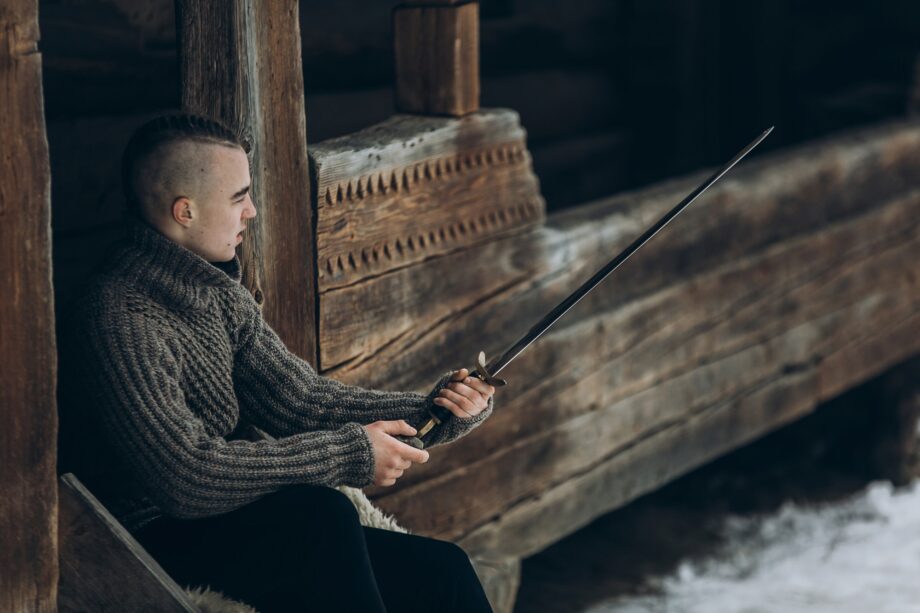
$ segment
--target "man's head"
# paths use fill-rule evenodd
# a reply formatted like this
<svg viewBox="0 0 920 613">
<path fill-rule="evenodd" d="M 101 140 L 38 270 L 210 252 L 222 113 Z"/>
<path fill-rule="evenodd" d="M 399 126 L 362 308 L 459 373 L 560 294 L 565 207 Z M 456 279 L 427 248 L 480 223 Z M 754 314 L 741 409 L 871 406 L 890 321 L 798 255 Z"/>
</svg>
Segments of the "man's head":
<svg viewBox="0 0 920 613">
<path fill-rule="evenodd" d="M 250 195 L 250 178 L 248 161 L 244 147 L 236 135 L 218 122 L 198 116 L 183 114 L 159 117 L 138 128 L 131 137 L 122 157 L 122 177 L 128 212 L 144 220 L 168 238 L 212 262 L 232 260 L 248 220 L 256 216 L 256 209 Z"/>
</svg>

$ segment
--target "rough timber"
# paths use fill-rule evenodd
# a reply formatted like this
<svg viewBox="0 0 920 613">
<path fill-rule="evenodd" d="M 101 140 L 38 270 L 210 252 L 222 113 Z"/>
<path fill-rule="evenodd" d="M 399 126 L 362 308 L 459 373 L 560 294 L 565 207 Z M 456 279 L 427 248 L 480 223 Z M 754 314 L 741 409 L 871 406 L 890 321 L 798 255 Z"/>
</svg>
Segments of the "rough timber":
<svg viewBox="0 0 920 613">
<path fill-rule="evenodd" d="M 459 541 L 476 557 L 503 569 L 507 582 L 514 580 L 517 559 L 536 552 L 599 516 L 715 457 L 803 415 L 823 401 L 916 354 L 920 348 L 920 187 L 920 124 L 903 122 L 853 132 L 744 163 L 591 295 L 506 372 L 511 384 L 499 393 L 495 416 L 474 434 L 433 455 L 433 462 L 413 468 L 396 487 L 370 491 L 377 503 L 416 532 Z M 406 260 L 339 268 L 336 257 L 333 277 L 321 275 L 319 304 L 321 364 L 328 375 L 370 386 L 421 389 L 442 371 L 469 363 L 480 349 L 493 352 L 507 344 L 697 184 L 701 173 L 594 203 L 465 244 L 441 246 Z M 399 236 L 407 220 L 427 218 L 448 226 L 470 218 L 464 188 L 445 192 L 419 210 L 411 189 L 386 193 L 388 210 L 357 210 L 351 203 L 362 177 L 414 176 L 420 158 L 406 156 L 422 144 L 424 160 L 457 153 L 429 145 L 425 133 L 444 119 L 420 118 L 418 128 L 407 118 L 368 131 L 360 138 L 315 146 L 310 154 L 318 181 L 318 253 L 358 253 L 373 244 L 372 234 Z M 515 205 L 498 196 L 484 203 L 492 211 Z M 333 228 L 367 224 L 375 227 L 325 236 Z M 330 169 L 335 150 L 348 161 Z M 346 282 L 336 282 L 335 274 L 351 274 Z"/>
</svg>

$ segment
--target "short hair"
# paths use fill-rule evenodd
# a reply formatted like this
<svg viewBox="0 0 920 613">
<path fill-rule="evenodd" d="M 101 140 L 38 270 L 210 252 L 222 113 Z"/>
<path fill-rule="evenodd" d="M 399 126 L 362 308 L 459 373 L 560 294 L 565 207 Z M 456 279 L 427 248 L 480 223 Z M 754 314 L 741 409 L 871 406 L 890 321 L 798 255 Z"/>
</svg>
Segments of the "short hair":
<svg viewBox="0 0 920 613">
<path fill-rule="evenodd" d="M 185 141 L 191 141 L 241 147 L 247 154 L 250 149 L 249 144 L 235 132 L 219 121 L 205 116 L 186 113 L 179 113 L 156 117 L 137 128 L 129 139 L 122 156 L 122 185 L 125 198 L 125 211 L 127 215 L 142 216 L 142 203 L 135 184 L 138 168 L 142 167 L 154 152 L 168 144 Z"/>
</svg>

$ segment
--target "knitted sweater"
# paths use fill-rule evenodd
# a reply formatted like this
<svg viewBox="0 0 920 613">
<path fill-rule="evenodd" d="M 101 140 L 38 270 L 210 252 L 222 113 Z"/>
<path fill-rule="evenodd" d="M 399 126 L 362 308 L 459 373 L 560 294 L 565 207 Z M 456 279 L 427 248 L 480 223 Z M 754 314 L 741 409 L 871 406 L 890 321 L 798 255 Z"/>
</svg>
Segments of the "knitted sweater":
<svg viewBox="0 0 920 613">
<path fill-rule="evenodd" d="M 373 482 L 374 458 L 372 446 L 363 425 L 379 420 L 404 419 L 417 428 L 428 418 L 427 408 L 449 377 L 445 374 L 430 393 L 372 391 L 319 376 L 308 363 L 291 353 L 264 320 L 252 295 L 240 283 L 240 260 L 212 263 L 168 239 L 143 221 L 129 219 L 127 240 L 117 245 L 74 308 L 65 340 L 71 361 L 62 368 L 74 368 L 81 392 L 88 401 L 78 418 L 93 419 L 106 449 L 80 447 L 79 454 L 107 453 L 108 459 L 99 461 L 110 474 L 98 481 L 97 496 L 132 531 L 162 513 L 181 518 L 197 518 L 230 511 L 290 484 L 308 484 L 366 486 Z M 468 433 L 492 413 L 491 399 L 487 409 L 474 418 L 451 419 L 428 444 L 443 444 Z M 277 440 L 245 440 L 233 438 L 242 420 L 265 431 Z"/>
</svg>

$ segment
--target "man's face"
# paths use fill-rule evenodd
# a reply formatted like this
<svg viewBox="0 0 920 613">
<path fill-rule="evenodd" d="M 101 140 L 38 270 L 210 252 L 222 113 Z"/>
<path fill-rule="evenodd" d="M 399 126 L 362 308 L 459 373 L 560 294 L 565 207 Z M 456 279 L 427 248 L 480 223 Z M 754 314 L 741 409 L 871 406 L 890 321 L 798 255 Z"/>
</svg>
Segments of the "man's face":
<svg viewBox="0 0 920 613">
<path fill-rule="evenodd" d="M 197 197 L 190 198 L 191 202 L 178 205 L 190 207 L 192 214 L 182 240 L 183 246 L 211 262 L 233 260 L 236 246 L 242 242 L 242 233 L 247 227 L 247 222 L 256 216 L 256 210 L 250 195 L 250 176 L 247 156 L 242 148 L 208 144 L 200 146 L 205 154 L 200 157 L 200 167 L 193 169 L 200 172 L 201 179 Z"/>
</svg>

